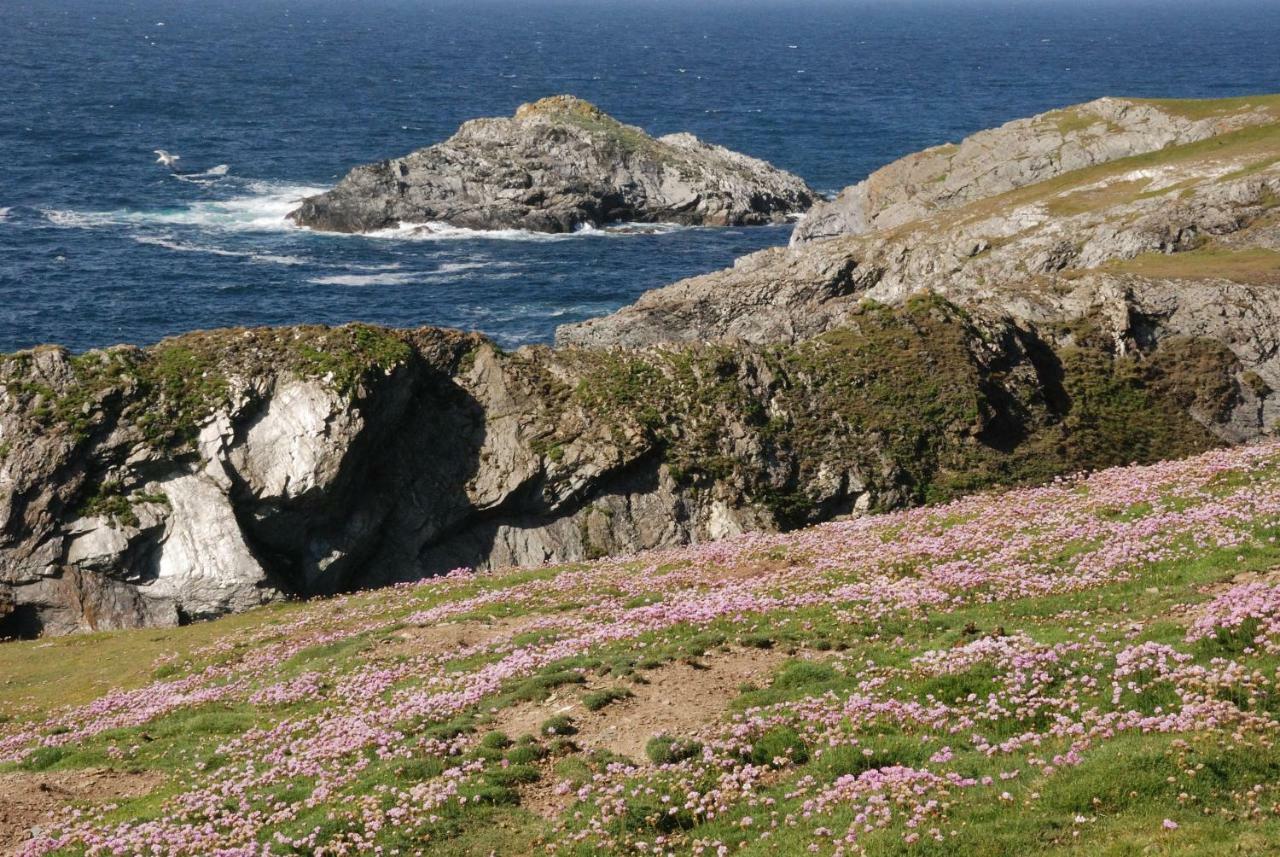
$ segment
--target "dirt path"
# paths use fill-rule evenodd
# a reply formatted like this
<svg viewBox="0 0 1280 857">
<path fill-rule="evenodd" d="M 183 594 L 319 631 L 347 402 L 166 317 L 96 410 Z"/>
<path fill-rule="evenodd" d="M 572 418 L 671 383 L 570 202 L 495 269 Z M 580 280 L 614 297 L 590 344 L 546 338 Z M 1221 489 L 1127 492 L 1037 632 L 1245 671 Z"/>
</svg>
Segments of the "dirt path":
<svg viewBox="0 0 1280 857">
<path fill-rule="evenodd" d="M 96 803 L 142 796 L 150 792 L 164 780 L 163 775 L 156 772 L 129 773 L 107 769 L 87 769 L 44 773 L 20 773 L 0 774 L 0 855 L 17 855 L 24 842 L 31 838 L 34 830 L 51 821 L 59 811 L 75 803 Z"/>
</svg>

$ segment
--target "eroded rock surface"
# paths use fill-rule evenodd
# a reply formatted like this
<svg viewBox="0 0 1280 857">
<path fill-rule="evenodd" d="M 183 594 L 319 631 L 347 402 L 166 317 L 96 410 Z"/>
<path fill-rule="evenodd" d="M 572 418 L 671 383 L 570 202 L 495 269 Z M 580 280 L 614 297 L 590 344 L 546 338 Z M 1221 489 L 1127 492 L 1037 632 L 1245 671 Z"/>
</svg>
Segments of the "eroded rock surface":
<svg viewBox="0 0 1280 857">
<path fill-rule="evenodd" d="M 402 157 L 354 168 L 332 191 L 306 200 L 290 217 L 300 224 L 323 231 L 368 232 L 396 226 L 442 224 L 482 230 L 507 229 L 560 232 L 624 221 L 720 226 L 777 223 L 806 210 L 816 197 L 803 181 L 764 162 L 699 140 L 686 132 L 654 139 L 638 128 L 622 124 L 585 101 L 568 96 L 557 96 L 521 106 L 513 117 L 470 120 L 450 139 Z"/>
<path fill-rule="evenodd" d="M 168 624 L 235 611 L 287 596 L 321 594 L 416 579 L 457 568 L 561 562 L 700 541 L 952 496 L 980 485 L 1040 478 L 1082 467 L 1189 452 L 1257 434 L 1270 407 L 1264 391 L 1246 379 L 1249 364 L 1211 338 L 1184 337 L 1145 361 L 1115 357 L 1109 332 L 1082 328 L 1077 346 L 1062 352 L 1008 318 L 970 314 L 939 298 L 919 297 L 899 307 L 864 308 L 824 335 L 795 343 L 665 346 L 631 351 L 533 348 L 506 355 L 480 337 L 439 330 L 393 331 L 361 326 L 217 332 L 180 337 L 146 350 L 120 349 L 74 357 L 59 348 L 17 353 L 1 364 L 0 433 L 6 452 L 0 464 L 0 636 Z M 1072 406 L 1073 396 L 1105 392 L 1095 404 Z"/>
</svg>

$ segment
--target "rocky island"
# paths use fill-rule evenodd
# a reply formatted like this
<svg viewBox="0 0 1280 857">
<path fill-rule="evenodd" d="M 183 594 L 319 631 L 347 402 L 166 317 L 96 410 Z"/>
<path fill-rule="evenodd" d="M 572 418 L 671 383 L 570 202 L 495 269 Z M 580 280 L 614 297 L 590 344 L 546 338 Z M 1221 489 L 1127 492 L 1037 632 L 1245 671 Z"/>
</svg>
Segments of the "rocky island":
<svg viewBox="0 0 1280 857">
<path fill-rule="evenodd" d="M 564 94 L 521 106 L 512 117 L 467 121 L 452 138 L 402 157 L 354 168 L 333 190 L 307 199 L 289 217 L 299 224 L 320 231 L 367 232 L 403 225 L 443 224 L 479 230 L 518 229 L 554 233 L 618 222 L 671 223 L 686 225 L 724 226 L 778 223 L 807 209 L 817 196 L 803 181 L 764 162 L 680 133 L 654 138 L 638 128 L 622 124 L 588 102 Z"/>
<path fill-rule="evenodd" d="M 1048 114 L 892 165 L 800 224 L 796 246 L 759 252 L 722 271 L 655 290 L 615 315 L 560 330 L 559 345 L 505 353 L 481 336 L 433 329 L 402 331 L 359 325 L 218 331 L 74 355 L 53 346 L 0 356 L 0 636 L 181 623 L 283 598 L 353 590 L 472 568 L 578 561 L 944 500 L 987 486 L 1035 482 L 1084 469 L 1162 459 L 1261 438 L 1280 411 L 1280 97 L 1208 102 L 1097 102 Z M 1016 169 L 1005 162 L 1010 151 L 1027 152 Z"/>
</svg>

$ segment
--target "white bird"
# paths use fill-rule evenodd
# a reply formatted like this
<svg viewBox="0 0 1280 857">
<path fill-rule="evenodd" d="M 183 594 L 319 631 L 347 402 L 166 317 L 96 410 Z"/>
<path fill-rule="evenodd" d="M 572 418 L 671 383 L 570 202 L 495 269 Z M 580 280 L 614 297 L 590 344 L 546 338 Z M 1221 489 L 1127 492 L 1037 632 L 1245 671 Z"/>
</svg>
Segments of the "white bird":
<svg viewBox="0 0 1280 857">
<path fill-rule="evenodd" d="M 176 169 L 176 162 L 180 159 L 180 155 L 172 154 L 162 149 L 158 149 L 153 152 L 158 155 L 157 162 L 172 170 Z"/>
</svg>

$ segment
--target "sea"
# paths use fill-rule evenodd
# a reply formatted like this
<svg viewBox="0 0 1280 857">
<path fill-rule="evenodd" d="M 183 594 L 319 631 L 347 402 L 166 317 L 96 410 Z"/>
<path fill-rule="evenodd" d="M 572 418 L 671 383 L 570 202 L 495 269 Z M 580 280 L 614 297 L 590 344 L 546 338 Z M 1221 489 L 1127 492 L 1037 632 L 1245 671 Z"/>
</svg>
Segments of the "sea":
<svg viewBox="0 0 1280 857">
<path fill-rule="evenodd" d="M 1274 0 L 550 0 L 0 0 L 0 352 L 55 342 L 77 351 L 117 343 L 145 344 L 184 331 L 225 326 L 364 321 L 397 326 L 436 325 L 483 331 L 505 347 L 552 341 L 556 326 L 611 312 L 651 288 L 726 266 L 739 256 L 788 241 L 790 227 L 601 229 L 560 236 L 449 230 L 428 237 L 321 235 L 292 226 L 284 217 L 302 197 L 328 189 L 354 165 L 402 154 L 446 138 L 467 118 L 511 114 L 520 103 L 559 93 L 573 93 L 654 134 L 685 130 L 794 172 L 831 194 L 896 158 L 1009 120 L 1100 96 L 1216 97 L 1280 91 L 1280 2 Z M 176 174 L 156 163 L 156 148 L 179 154 Z"/>
</svg>

